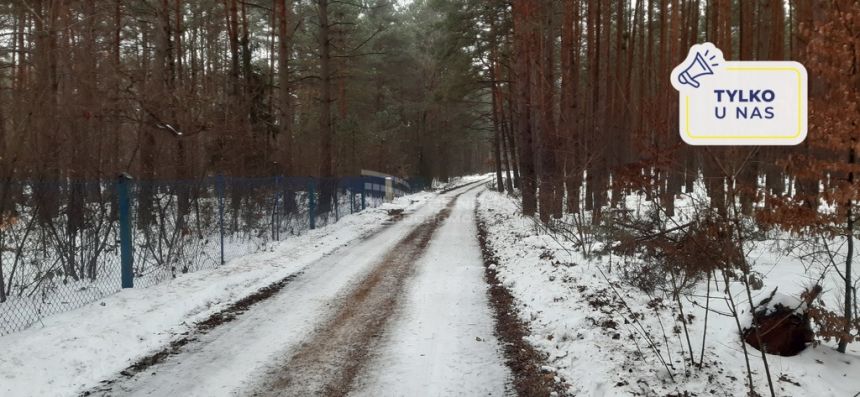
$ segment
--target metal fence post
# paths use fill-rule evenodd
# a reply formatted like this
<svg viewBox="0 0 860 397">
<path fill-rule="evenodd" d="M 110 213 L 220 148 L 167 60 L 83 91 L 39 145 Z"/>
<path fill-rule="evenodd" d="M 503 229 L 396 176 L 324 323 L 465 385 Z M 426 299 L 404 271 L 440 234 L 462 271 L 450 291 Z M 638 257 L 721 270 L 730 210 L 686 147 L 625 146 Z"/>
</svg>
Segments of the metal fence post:
<svg viewBox="0 0 860 397">
<path fill-rule="evenodd" d="M 338 206 L 339 204 L 338 187 L 336 182 L 333 190 L 334 192 L 333 196 L 334 202 L 334 206 L 336 221 L 337 223 L 339 220 L 339 208 Z"/>
<path fill-rule="evenodd" d="M 117 190 L 120 230 L 121 266 L 121 288 L 133 288 L 133 252 L 131 226 L 131 211 L 129 187 L 131 178 L 128 174 L 123 173 L 119 176 L 117 184 Z"/>
<path fill-rule="evenodd" d="M 220 246 L 220 261 L 221 265 L 225 264 L 224 247 L 224 204 L 225 182 L 223 174 L 216 176 L 216 188 L 218 196 L 219 216 L 219 224 Z"/>
<path fill-rule="evenodd" d="M 355 211 L 355 198 L 354 189 L 347 189 L 347 193 L 349 198 L 350 206 L 350 212 L 352 215 Z"/>
<path fill-rule="evenodd" d="M 309 227 L 311 230 L 315 229 L 316 208 L 315 185 L 312 179 L 308 184 L 308 194 L 309 216 Z"/>
<path fill-rule="evenodd" d="M 366 209 L 366 191 L 365 187 L 366 185 L 364 181 L 361 181 L 361 209 L 362 211 Z"/>
</svg>

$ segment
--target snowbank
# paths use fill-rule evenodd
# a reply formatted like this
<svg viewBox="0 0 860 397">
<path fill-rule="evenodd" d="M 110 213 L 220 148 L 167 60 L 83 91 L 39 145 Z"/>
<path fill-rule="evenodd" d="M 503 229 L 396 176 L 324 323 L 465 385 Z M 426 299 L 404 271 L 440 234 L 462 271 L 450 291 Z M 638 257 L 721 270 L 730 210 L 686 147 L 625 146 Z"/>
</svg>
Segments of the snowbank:
<svg viewBox="0 0 860 397">
<path fill-rule="evenodd" d="M 714 313 L 709 313 L 703 369 L 689 368 L 689 353 L 676 305 L 657 296 L 650 296 L 621 282 L 617 255 L 588 261 L 569 243 L 556 236 L 545 234 L 531 219 L 522 217 L 515 202 L 508 197 L 495 192 L 486 192 L 479 199 L 479 219 L 485 223 L 490 235 L 488 239 L 500 261 L 497 265 L 498 277 L 517 299 L 521 317 L 528 322 L 533 332 L 528 341 L 549 356 L 548 364 L 571 384 L 570 393 L 578 395 L 657 395 L 678 394 L 739 396 L 747 393 L 744 357 L 734 318 Z M 820 396 L 853 396 L 860 391 L 860 346 L 853 344 L 846 355 L 837 353 L 832 346 L 812 346 L 796 357 L 767 356 L 777 395 Z M 765 285 L 753 298 L 757 303 L 778 285 L 785 296 L 797 295 L 810 283 L 802 264 L 791 260 L 771 242 L 765 241 L 753 250 L 755 270 L 765 275 Z M 703 281 L 689 294 L 693 300 L 684 302 L 685 314 L 693 318 L 688 325 L 695 361 L 699 363 L 707 287 Z M 749 348 L 756 390 L 767 395 L 767 383 L 758 350 Z M 721 292 L 722 280 L 719 289 L 712 284 L 710 308 L 725 313 L 729 311 Z M 746 317 L 749 305 L 739 285 L 731 285 L 737 309 Z"/>
</svg>

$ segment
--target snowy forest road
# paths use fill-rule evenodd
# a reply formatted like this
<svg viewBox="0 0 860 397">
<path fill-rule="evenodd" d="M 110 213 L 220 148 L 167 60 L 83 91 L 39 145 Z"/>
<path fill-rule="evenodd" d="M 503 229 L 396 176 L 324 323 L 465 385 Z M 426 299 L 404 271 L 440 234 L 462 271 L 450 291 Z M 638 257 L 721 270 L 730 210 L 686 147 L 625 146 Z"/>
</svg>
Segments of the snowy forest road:
<svg viewBox="0 0 860 397">
<path fill-rule="evenodd" d="M 235 318 L 197 337 L 164 360 L 129 377 L 123 376 L 92 395 L 162 396 L 166 395 L 205 396 L 239 395 L 262 396 L 335 395 L 503 395 L 509 388 L 509 375 L 493 331 L 492 313 L 488 303 L 474 217 L 475 195 L 485 187 L 481 184 L 444 192 L 419 209 L 368 238 L 348 245 L 306 268 L 278 292 Z"/>
</svg>

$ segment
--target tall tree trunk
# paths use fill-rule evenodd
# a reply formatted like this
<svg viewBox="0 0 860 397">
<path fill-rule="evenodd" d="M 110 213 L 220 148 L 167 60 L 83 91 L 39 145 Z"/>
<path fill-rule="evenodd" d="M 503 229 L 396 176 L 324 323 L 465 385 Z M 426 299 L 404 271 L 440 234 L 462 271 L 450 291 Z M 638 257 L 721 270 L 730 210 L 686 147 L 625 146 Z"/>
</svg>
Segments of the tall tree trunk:
<svg viewBox="0 0 860 397">
<path fill-rule="evenodd" d="M 500 109 L 501 103 L 500 98 L 498 64 L 498 44 L 496 26 L 496 17 L 494 9 L 490 9 L 486 18 L 490 27 L 489 37 L 490 41 L 490 50 L 489 69 L 491 84 L 491 102 L 492 110 L 491 115 L 494 135 L 492 143 L 497 183 L 497 190 L 504 193 L 504 181 L 502 175 L 502 144 L 500 120 Z"/>
<path fill-rule="evenodd" d="M 37 97 L 35 105 L 44 115 L 34 120 L 35 134 L 35 153 L 39 153 L 40 159 L 36 159 L 41 166 L 37 168 L 35 177 L 46 182 L 39 185 L 36 194 L 38 198 L 38 212 L 41 223 L 50 223 L 58 213 L 58 185 L 61 179 L 60 146 L 57 141 L 57 105 L 59 90 L 59 84 L 57 70 L 57 27 L 59 23 L 60 1 L 50 1 L 46 10 L 42 0 L 33 1 L 35 45 L 33 57 L 36 80 L 34 86 Z"/>
<path fill-rule="evenodd" d="M 740 58 L 742 60 L 754 60 L 755 26 L 754 1 L 740 1 Z"/>
<path fill-rule="evenodd" d="M 561 68 L 562 76 L 560 106 L 560 131 L 565 137 L 564 146 L 567 152 L 565 164 L 565 182 L 567 197 L 567 211 L 571 213 L 578 213 L 582 170 L 579 148 L 579 139 L 577 106 L 579 87 L 578 78 L 579 74 L 578 53 L 576 46 L 579 42 L 579 0 L 565 0 L 561 33 Z"/>
<path fill-rule="evenodd" d="M 256 127 L 259 117 L 258 110 L 258 104 L 256 100 L 256 79 L 253 74 L 252 63 L 252 55 L 250 45 L 250 33 L 246 1 L 242 1 L 240 10 L 241 16 L 242 33 L 240 40 L 242 64 L 242 74 L 245 85 L 245 96 L 248 107 L 248 114 L 250 119 L 252 130 L 251 142 L 254 144 L 253 149 L 260 149 L 256 143 L 257 136 L 253 132 L 253 128 Z"/>
<path fill-rule="evenodd" d="M 18 61 L 15 80 L 17 84 L 17 87 L 25 87 L 27 84 L 27 70 L 28 52 L 25 43 L 25 39 L 26 35 L 25 30 L 28 25 L 28 16 L 29 14 L 24 6 L 19 3 L 16 4 L 18 11 L 18 23 L 16 36 L 17 43 Z M 32 55 L 30 55 L 29 60 L 32 61 Z"/>
<path fill-rule="evenodd" d="M 233 99 L 235 100 L 239 97 L 240 89 L 240 62 L 239 53 L 238 22 L 238 13 L 237 0 L 229 0 L 229 10 L 227 15 L 228 27 L 228 33 L 230 49 L 230 53 L 231 67 L 230 71 L 231 75 L 231 87 Z M 225 5 L 228 0 L 225 0 Z"/>
<path fill-rule="evenodd" d="M 671 0 L 671 28 L 668 34 L 669 44 L 667 48 L 668 52 L 666 56 L 667 62 L 663 71 L 664 75 L 670 74 L 672 67 L 671 59 L 683 59 L 685 50 L 681 48 L 682 44 L 682 31 L 684 30 L 682 25 L 680 0 Z M 674 156 L 683 158 L 686 145 L 682 145 L 679 135 L 671 132 L 678 131 L 678 122 L 677 107 L 670 103 L 671 89 L 668 84 L 664 84 L 665 96 L 666 100 L 663 106 L 665 116 L 664 121 L 668 135 L 666 141 L 669 148 L 674 151 Z M 668 216 L 673 216 L 675 212 L 675 195 L 680 193 L 683 182 L 683 176 L 676 168 L 665 173 L 666 187 L 662 200 Z"/>
<path fill-rule="evenodd" d="M 520 159 L 517 147 L 518 134 L 515 129 L 519 127 L 515 120 L 516 111 L 518 111 L 515 92 L 516 80 L 516 71 L 508 68 L 508 79 L 506 101 L 508 110 L 506 123 L 507 127 L 504 132 L 510 151 L 510 156 L 514 180 L 513 183 L 516 188 L 522 189 L 520 168 L 519 163 Z M 514 68 L 518 67 L 514 61 Z"/>
<path fill-rule="evenodd" d="M 560 217 L 560 207 L 561 196 L 558 191 L 558 174 L 556 160 L 557 136 L 554 113 L 555 105 L 554 52 L 555 32 L 553 20 L 554 11 L 551 2 L 539 2 L 540 31 L 539 55 L 537 59 L 538 70 L 537 91 L 540 95 L 540 117 L 539 121 L 541 137 L 540 144 L 541 149 L 540 154 L 541 165 L 540 170 L 540 187 L 539 192 L 541 221 L 546 222 L 554 215 Z"/>
<path fill-rule="evenodd" d="M 763 25 L 768 26 L 767 36 L 762 38 L 767 40 L 767 58 L 761 58 L 761 60 L 784 60 L 784 25 L 785 19 L 783 2 L 780 0 L 767 0 L 766 7 L 762 13 Z M 783 168 L 778 164 L 785 156 L 786 150 L 775 147 L 764 147 L 765 159 L 766 186 L 771 193 L 775 195 L 782 195 L 785 191 L 785 177 Z"/>
<path fill-rule="evenodd" d="M 113 54 L 113 88 L 118 92 L 122 87 L 122 51 L 121 53 L 122 43 L 123 17 L 122 0 L 115 0 L 114 11 L 113 40 L 114 40 L 112 48 Z M 123 170 L 120 164 L 121 154 L 120 150 L 121 140 L 121 134 L 113 133 L 110 145 L 116 151 L 114 156 L 109 156 L 109 168 L 111 174 L 116 174 L 122 171 L 125 172 L 129 170 Z M 121 99 L 115 98 L 112 106 L 116 109 L 120 109 L 121 105 Z M 116 122 L 112 127 L 118 131 L 120 123 Z M 115 211 L 115 206 L 112 206 L 112 219 L 114 219 Z"/>
<path fill-rule="evenodd" d="M 742 168 L 739 172 L 736 188 L 739 190 L 739 198 L 741 206 L 741 212 L 746 215 L 752 215 L 753 203 L 756 197 L 757 189 L 759 159 L 761 151 L 757 150 L 748 160 L 741 163 Z M 754 1 L 741 1 L 740 6 L 740 43 L 739 48 L 741 60 L 754 60 L 755 26 Z"/>
<path fill-rule="evenodd" d="M 599 126 L 597 122 L 600 93 L 599 84 L 599 77 L 600 53 L 599 49 L 600 35 L 600 0 L 588 2 L 588 12 L 586 20 L 587 28 L 587 56 L 589 64 L 588 69 L 590 76 L 586 79 L 590 96 L 585 118 L 587 122 L 587 136 L 582 152 L 589 157 L 582 160 L 586 175 L 585 210 L 595 210 L 595 185 L 598 180 L 595 176 L 599 161 L 596 146 Z"/>
<path fill-rule="evenodd" d="M 705 153 L 703 172 L 712 208 L 716 209 L 721 216 L 727 215 L 725 181 L 727 176 L 721 161 L 725 156 L 725 149 L 718 147 L 710 147 Z M 713 9 L 709 23 L 709 37 L 712 42 L 723 51 L 726 59 L 731 59 L 731 35 L 723 32 L 726 27 L 725 20 L 731 17 L 729 0 L 713 0 L 711 8 Z"/>
<path fill-rule="evenodd" d="M 515 44 L 515 66 L 516 74 L 515 78 L 516 92 L 516 127 L 518 139 L 519 163 L 521 188 L 523 199 L 523 213 L 527 216 L 533 216 L 537 210 L 536 191 L 536 176 L 533 151 L 533 142 L 531 96 L 531 76 L 532 72 L 530 63 L 533 56 L 530 39 L 534 34 L 534 20 L 535 0 L 521 0 L 513 3 L 513 9 Z"/>
<path fill-rule="evenodd" d="M 845 279 L 844 310 L 843 336 L 840 338 L 837 351 L 845 353 L 849 342 L 854 324 L 853 308 L 856 303 L 853 298 L 853 294 L 857 294 L 854 288 L 854 281 L 852 271 L 853 259 L 855 246 L 854 239 L 854 226 L 855 222 L 853 214 L 853 201 L 850 197 L 845 204 L 846 210 L 846 222 L 847 248 L 844 273 Z M 856 155 L 855 148 L 857 145 L 857 139 L 851 139 L 851 146 L 849 150 L 848 163 L 852 168 L 848 175 L 847 181 L 849 186 L 853 186 L 855 182 L 855 176 L 853 171 L 853 167 L 856 162 Z"/>
<path fill-rule="evenodd" d="M 512 173 L 512 164 L 513 152 L 510 148 L 508 142 L 508 127 L 505 121 L 505 117 L 503 105 L 504 100 L 499 93 L 500 126 L 501 129 L 499 139 L 501 142 L 502 158 L 502 162 L 505 169 L 505 179 L 507 192 L 510 194 L 514 194 L 514 185 Z"/>
<path fill-rule="evenodd" d="M 805 64 L 808 60 L 807 46 L 809 42 L 809 32 L 811 32 L 813 25 L 813 13 L 812 2 L 806 1 L 797 1 L 795 13 L 796 19 L 792 33 L 794 43 L 793 48 L 792 59 Z M 807 175 L 798 178 L 797 185 L 797 192 L 799 197 L 808 209 L 816 210 L 818 207 L 818 192 L 820 184 L 817 177 L 811 177 Z M 813 158 L 815 154 L 810 144 L 811 139 L 807 139 L 803 143 L 800 149 L 801 154 L 808 158 Z M 816 86 L 821 83 L 813 79 L 810 86 L 810 96 L 813 95 Z"/>
<path fill-rule="evenodd" d="M 292 0 L 277 0 L 279 16 L 278 29 L 279 38 L 278 51 L 278 83 L 280 103 L 279 114 L 279 137 L 283 172 L 287 175 L 293 174 L 292 151 L 292 100 L 290 86 L 290 72 L 289 68 L 290 58 L 290 44 L 292 39 L 288 30 L 289 18 L 291 14 L 290 9 L 292 5 Z"/>
<path fill-rule="evenodd" d="M 174 40 L 176 67 L 177 86 L 182 87 L 184 76 L 184 58 L 183 35 L 183 25 L 184 15 L 182 3 L 182 0 L 175 0 L 174 9 L 175 16 L 173 34 L 174 32 Z"/>
<path fill-rule="evenodd" d="M 169 0 L 161 0 L 161 6 L 159 14 L 157 51 L 156 56 L 158 64 L 166 70 L 160 71 L 154 71 L 161 74 L 160 76 L 163 81 L 164 94 L 172 94 L 172 89 L 176 79 L 176 72 L 172 38 L 173 38 L 170 14 L 170 4 Z"/>
<path fill-rule="evenodd" d="M 333 146 L 334 134 L 331 111 L 332 96 L 331 56 L 331 43 L 329 38 L 330 28 L 328 20 L 328 0 L 318 0 L 319 36 L 320 64 L 320 77 L 321 105 L 319 119 L 319 126 L 321 138 L 320 153 L 320 168 L 319 175 L 323 178 L 330 178 L 334 176 L 333 169 Z M 330 211 L 333 190 L 329 183 L 324 183 L 320 190 L 319 212 L 326 213 Z"/>
</svg>

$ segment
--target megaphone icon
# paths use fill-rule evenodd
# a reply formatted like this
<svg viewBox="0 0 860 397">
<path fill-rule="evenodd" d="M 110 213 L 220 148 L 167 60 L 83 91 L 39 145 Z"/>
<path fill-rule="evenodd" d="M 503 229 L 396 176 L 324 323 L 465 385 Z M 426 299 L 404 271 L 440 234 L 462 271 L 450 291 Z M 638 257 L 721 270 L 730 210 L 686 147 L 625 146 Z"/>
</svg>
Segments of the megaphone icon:
<svg viewBox="0 0 860 397">
<path fill-rule="evenodd" d="M 706 59 L 709 54 L 709 50 L 704 53 L 697 53 L 693 61 L 678 76 L 678 81 L 682 84 L 690 85 L 695 88 L 699 88 L 700 84 L 696 79 L 700 77 L 714 74 L 712 67 L 718 66 L 717 62 L 709 65 L 708 61 L 712 61 L 716 59 L 716 54 Z"/>
</svg>

